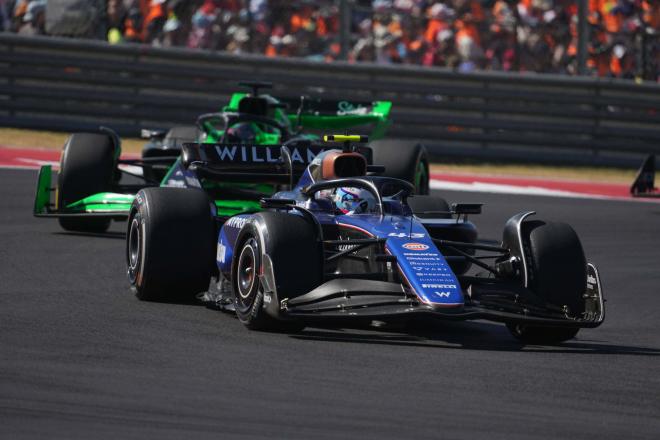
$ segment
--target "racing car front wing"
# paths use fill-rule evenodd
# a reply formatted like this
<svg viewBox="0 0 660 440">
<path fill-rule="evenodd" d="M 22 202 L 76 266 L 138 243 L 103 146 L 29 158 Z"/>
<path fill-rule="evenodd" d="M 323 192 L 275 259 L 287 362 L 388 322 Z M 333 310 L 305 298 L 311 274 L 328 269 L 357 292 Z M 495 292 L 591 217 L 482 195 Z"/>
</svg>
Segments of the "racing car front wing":
<svg viewBox="0 0 660 440">
<path fill-rule="evenodd" d="M 52 167 L 49 165 L 43 165 L 40 169 L 38 174 L 33 213 L 34 217 L 101 217 L 122 220 L 127 218 L 133 198 L 133 196 L 128 194 L 105 192 L 92 195 L 74 203 L 68 206 L 57 206 L 57 195 L 55 195 L 53 202 L 51 195 L 57 191 L 57 187 L 52 187 Z"/>
<path fill-rule="evenodd" d="M 342 321 L 351 320 L 407 319 L 416 316 L 429 316 L 452 320 L 467 320 L 484 319 L 501 322 L 522 323 L 541 326 L 576 327 L 591 328 L 599 326 L 605 318 L 604 298 L 597 269 L 590 262 L 587 266 L 587 283 L 584 294 L 585 308 L 580 317 L 574 317 L 561 308 L 545 303 L 532 292 L 525 288 L 512 282 L 494 282 L 490 279 L 464 277 L 465 304 L 458 307 L 440 307 L 425 303 L 400 284 L 381 281 L 354 279 L 334 279 L 299 297 L 280 300 L 280 312 L 286 316 L 308 321 L 313 320 Z"/>
</svg>

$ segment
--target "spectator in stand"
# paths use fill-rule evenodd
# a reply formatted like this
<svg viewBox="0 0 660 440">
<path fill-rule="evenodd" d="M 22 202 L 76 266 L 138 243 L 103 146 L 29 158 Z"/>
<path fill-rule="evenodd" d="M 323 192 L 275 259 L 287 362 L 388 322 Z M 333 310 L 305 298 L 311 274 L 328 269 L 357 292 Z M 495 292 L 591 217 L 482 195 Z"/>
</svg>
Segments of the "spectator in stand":
<svg viewBox="0 0 660 440">
<path fill-rule="evenodd" d="M 443 66 L 466 72 L 478 70 L 527 71 L 577 74 L 577 7 L 574 0 L 354 0 L 351 4 L 349 61 Z M 330 62 L 341 58 L 339 1 L 329 0 L 107 0 L 107 38 L 110 43 L 134 42 L 163 46 L 186 46 L 192 49 L 220 50 L 235 53 L 260 53 L 269 56 L 303 57 L 314 60 Z M 660 0 L 589 0 L 589 22 L 590 34 L 588 67 L 593 75 L 634 78 L 644 74 L 649 78 L 660 79 Z M 0 0 L 0 28 L 26 34 L 42 34 L 46 0 Z"/>
<path fill-rule="evenodd" d="M 14 12 L 16 32 L 22 35 L 45 35 L 45 16 L 46 0 L 33 0 L 31 1 L 24 1 L 17 3 Z"/>
<path fill-rule="evenodd" d="M 0 0 L 0 32 L 11 31 L 11 0 Z"/>
</svg>

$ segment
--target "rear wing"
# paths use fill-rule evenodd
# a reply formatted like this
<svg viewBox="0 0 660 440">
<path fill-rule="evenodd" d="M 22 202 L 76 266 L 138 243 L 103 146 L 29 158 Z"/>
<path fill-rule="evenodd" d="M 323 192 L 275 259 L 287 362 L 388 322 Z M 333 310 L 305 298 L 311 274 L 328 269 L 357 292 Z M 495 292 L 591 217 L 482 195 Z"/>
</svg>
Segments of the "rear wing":
<svg viewBox="0 0 660 440">
<path fill-rule="evenodd" d="M 372 102 L 360 101 L 313 99 L 309 100 L 305 99 L 302 104 L 302 112 L 298 113 L 286 113 L 292 125 L 310 129 L 319 129 L 340 131 L 358 126 L 369 124 L 374 125 L 369 136 L 373 139 L 382 138 L 390 124 L 389 116 L 391 109 L 392 103 L 388 101 L 376 101 Z M 291 109 L 300 107 L 300 100 L 296 100 L 296 105 L 290 105 Z"/>
<path fill-rule="evenodd" d="M 281 109 L 293 127 L 331 131 L 340 131 L 373 123 L 373 127 L 369 135 L 372 140 L 382 138 L 390 124 L 390 115 L 392 103 L 387 101 L 338 100 L 322 98 L 298 97 L 273 97 L 280 104 L 274 106 Z M 241 100 L 249 95 L 245 93 L 234 93 L 228 106 L 224 107 L 224 111 L 239 111 Z"/>
<path fill-rule="evenodd" d="M 308 141 L 302 141 L 287 145 L 258 145 L 240 144 L 184 143 L 182 149 L 182 163 L 185 168 L 193 170 L 201 177 L 224 182 L 286 184 L 293 185 L 294 181 L 301 176 L 307 167 L 319 153 L 336 148 Z M 367 158 L 368 163 L 371 159 L 371 148 L 360 146 L 355 150 Z"/>
<path fill-rule="evenodd" d="M 185 168 L 193 170 L 201 177 L 217 181 L 243 183 L 291 184 L 295 177 L 301 175 L 307 165 L 318 154 L 323 151 L 323 147 L 310 144 L 297 146 L 292 151 L 281 145 L 216 144 L 212 143 L 185 143 L 182 147 L 182 163 Z"/>
</svg>

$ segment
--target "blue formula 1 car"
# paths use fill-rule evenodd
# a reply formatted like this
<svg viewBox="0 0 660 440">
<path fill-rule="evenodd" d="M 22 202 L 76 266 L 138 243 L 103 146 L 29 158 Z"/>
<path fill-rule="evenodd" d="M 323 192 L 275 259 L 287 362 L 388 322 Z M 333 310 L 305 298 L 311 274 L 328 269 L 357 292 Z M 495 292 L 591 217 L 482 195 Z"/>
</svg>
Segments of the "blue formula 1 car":
<svg viewBox="0 0 660 440">
<path fill-rule="evenodd" d="M 268 146 L 268 154 L 259 156 L 240 153 L 254 151 L 249 145 L 185 144 L 179 169 L 172 176 L 174 187 L 147 188 L 138 192 L 130 212 L 127 237 L 128 277 L 137 296 L 147 301 L 194 296 L 233 311 L 248 328 L 292 331 L 314 322 L 378 321 L 409 320 L 423 315 L 452 320 L 487 319 L 505 323 L 515 337 L 527 343 L 558 343 L 574 337 L 580 328 L 600 326 L 604 318 L 604 302 L 598 273 L 594 265 L 586 262 L 579 238 L 568 224 L 532 220 L 533 211 L 513 215 L 504 226 L 501 245 L 479 243 L 477 229 L 466 216 L 481 213 L 481 204 L 448 204 L 443 198 L 415 194 L 415 187 L 407 181 L 381 176 L 384 167 L 368 165 L 364 155 L 364 136 L 326 136 L 325 140 L 336 144 L 309 145 L 316 157 L 304 169 L 296 166 L 286 145 Z M 256 180 L 276 185 L 282 190 L 260 201 L 262 210 L 225 218 L 216 213 L 210 181 L 252 182 Z"/>
</svg>

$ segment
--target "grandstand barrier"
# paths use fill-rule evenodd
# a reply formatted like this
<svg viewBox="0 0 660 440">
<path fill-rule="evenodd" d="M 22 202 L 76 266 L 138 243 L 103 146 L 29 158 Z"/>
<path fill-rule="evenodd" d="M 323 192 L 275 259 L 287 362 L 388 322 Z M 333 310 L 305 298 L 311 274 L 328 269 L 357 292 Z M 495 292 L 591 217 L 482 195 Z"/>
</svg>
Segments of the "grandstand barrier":
<svg viewBox="0 0 660 440">
<path fill-rule="evenodd" d="M 141 128 L 165 128 L 172 125 L 193 123 L 198 114 L 221 110 L 240 80 L 255 79 L 273 81 L 272 94 L 285 97 L 322 96 L 349 101 L 393 100 L 393 124 L 387 134 L 392 137 L 422 140 L 436 154 L 596 163 L 612 162 L 633 164 L 642 154 L 660 153 L 660 85 L 621 80 L 537 74 L 477 73 L 458 73 L 448 69 L 413 66 L 335 63 L 322 63 L 296 59 L 232 54 L 175 48 L 158 48 L 141 45 L 109 45 L 100 41 L 0 34 L 0 125 L 5 126 L 69 131 L 92 129 L 102 125 L 114 128 L 122 135 L 138 135 Z"/>
</svg>

